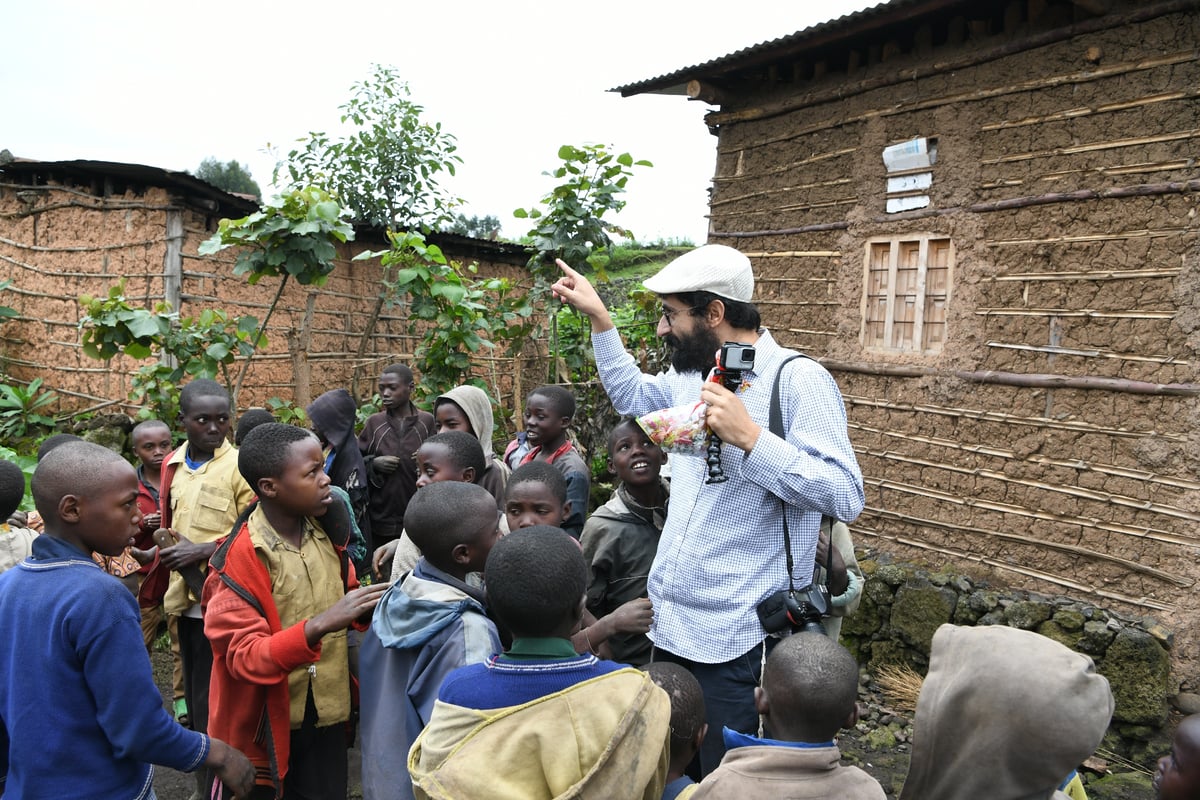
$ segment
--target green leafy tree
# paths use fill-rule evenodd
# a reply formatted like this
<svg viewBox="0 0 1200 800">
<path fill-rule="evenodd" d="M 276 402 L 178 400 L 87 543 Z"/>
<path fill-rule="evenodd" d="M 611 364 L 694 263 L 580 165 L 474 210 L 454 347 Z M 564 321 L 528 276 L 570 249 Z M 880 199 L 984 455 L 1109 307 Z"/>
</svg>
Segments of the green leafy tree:
<svg viewBox="0 0 1200 800">
<path fill-rule="evenodd" d="M 541 303 L 558 272 L 553 259 L 560 258 L 578 269 L 588 265 L 605 278 L 604 268 L 613 245 L 611 234 L 632 239 L 632 233 L 603 218 L 606 214 L 619 212 L 627 203 L 622 197 L 635 166 L 652 167 L 648 160 L 635 161 L 629 153 L 613 154 L 605 145 L 594 144 L 581 146 L 563 145 L 557 153 L 563 164 L 552 172 L 544 173 L 562 181 L 541 200 L 543 208 L 515 209 L 514 216 L 533 220 L 535 224 L 529 233 L 535 252 L 528 265 L 534 276 L 534 286 L 530 293 L 532 302 Z M 558 314 L 551 317 L 551 381 L 568 380 L 570 375 L 561 373 L 560 367 L 566 363 L 560 350 Z"/>
<path fill-rule="evenodd" d="M 510 280 L 499 278 L 474 278 L 473 269 L 465 269 L 447 258 L 442 250 L 418 232 L 388 232 L 391 250 L 380 252 L 363 252 L 355 260 L 380 258 L 385 271 L 385 289 L 394 302 L 406 302 L 409 308 L 408 331 L 421 339 L 413 355 L 421 379 L 416 388 L 418 397 L 433 397 L 462 382 L 473 365 L 472 355 L 506 342 L 514 349 L 527 338 L 533 319 L 533 307 L 525 293 L 519 292 Z"/>
<path fill-rule="evenodd" d="M 233 274 L 246 277 L 251 286 L 268 276 L 281 278 L 279 286 L 264 318 L 255 341 L 261 340 L 289 278 L 294 278 L 302 285 L 323 285 L 334 268 L 337 246 L 354 238 L 353 228 L 343 217 L 343 210 L 325 190 L 310 186 L 287 192 L 259 211 L 238 220 L 222 219 L 215 234 L 199 246 L 199 254 L 210 255 L 232 246 L 239 246 Z M 235 403 L 251 362 L 247 358 L 231 394 Z"/>
<path fill-rule="evenodd" d="M 481 217 L 477 216 L 468 217 L 457 213 L 453 224 L 446 231 L 450 233 L 484 239 L 496 238 L 501 227 L 500 218 L 489 215 Z"/>
<path fill-rule="evenodd" d="M 580 146 L 563 145 L 557 153 L 563 164 L 552 172 L 543 173 L 562 181 L 540 200 L 543 208 L 515 209 L 514 217 L 532 219 L 535 223 L 529 234 L 536 253 L 529 264 L 535 273 L 547 279 L 557 275 L 552 259 L 560 258 L 578 268 L 586 264 L 602 273 L 613 244 L 611 234 L 632 239 L 632 233 L 605 219 L 606 214 L 619 212 L 627 203 L 622 197 L 635 166 L 652 167 L 651 161 L 635 161 L 629 153 L 613 154 L 605 145 L 593 144 Z"/>
<path fill-rule="evenodd" d="M 81 307 L 82 351 L 89 357 L 106 362 L 118 354 L 124 354 L 136 360 L 155 358 L 155 362 L 141 365 L 133 374 L 131 384 L 133 402 L 145 406 L 139 416 L 170 420 L 177 416 L 179 385 L 184 378 L 223 378 L 226 385 L 230 384 L 230 368 L 238 356 L 249 357 L 266 339 L 256 332 L 258 320 L 251 315 L 231 319 L 222 309 L 207 309 L 194 317 L 181 317 L 165 303 L 159 303 L 153 309 L 135 308 L 124 295 L 123 279 L 100 298 L 85 295 L 78 298 Z"/>
<path fill-rule="evenodd" d="M 452 208 L 460 203 L 438 183 L 446 175 L 453 176 L 461 158 L 455 154 L 457 146 L 455 137 L 441 129 L 441 124 L 422 121 L 423 107 L 410 100 L 410 90 L 395 68 L 376 64 L 370 77 L 352 87 L 352 98 L 342 106 L 341 123 L 354 125 L 354 132 L 340 139 L 323 132 L 313 132 L 300 140 L 300 147 L 291 150 L 275 170 L 275 182 L 289 181 L 294 185 L 315 185 L 325 187 L 346 206 L 355 220 L 382 228 L 436 230 L 453 221 Z"/>
<path fill-rule="evenodd" d="M 248 167 L 240 164 L 235 160 L 221 162 L 213 157 L 208 157 L 201 162 L 195 173 L 195 177 L 205 181 L 227 192 L 252 195 L 257 198 L 262 196 L 261 189 L 250 173 Z"/>
</svg>

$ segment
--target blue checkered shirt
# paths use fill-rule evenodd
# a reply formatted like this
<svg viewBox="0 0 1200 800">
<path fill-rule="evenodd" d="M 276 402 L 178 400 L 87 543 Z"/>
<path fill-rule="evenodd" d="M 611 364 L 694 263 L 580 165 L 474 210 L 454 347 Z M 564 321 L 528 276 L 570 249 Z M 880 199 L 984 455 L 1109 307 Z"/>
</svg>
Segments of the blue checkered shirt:
<svg viewBox="0 0 1200 800">
<path fill-rule="evenodd" d="M 849 440 L 843 399 L 832 376 L 812 359 L 797 359 L 787 364 L 781 384 L 781 410 L 786 429 L 786 440 L 767 431 L 770 400 L 776 374 L 791 352 L 780 347 L 764 329 L 755 344 L 755 369 L 744 375 L 748 383 L 737 393 L 762 432 L 748 454 L 729 444 L 723 445 L 721 464 L 728 481 L 705 485 L 708 471 L 704 456 L 672 455 L 671 496 L 667 520 L 647 584 L 656 619 L 650 635 L 657 648 L 700 663 L 722 663 L 742 656 L 766 637 L 755 610 L 760 600 L 788 586 L 780 511 L 786 510 L 794 558 L 795 588 L 805 587 L 811 580 L 821 517 L 827 515 L 850 522 L 864 509 L 862 477 Z M 699 372 L 643 375 L 615 329 L 594 334 L 592 340 L 600 378 L 617 412 L 636 415 L 697 401 L 704 377 Z"/>
</svg>

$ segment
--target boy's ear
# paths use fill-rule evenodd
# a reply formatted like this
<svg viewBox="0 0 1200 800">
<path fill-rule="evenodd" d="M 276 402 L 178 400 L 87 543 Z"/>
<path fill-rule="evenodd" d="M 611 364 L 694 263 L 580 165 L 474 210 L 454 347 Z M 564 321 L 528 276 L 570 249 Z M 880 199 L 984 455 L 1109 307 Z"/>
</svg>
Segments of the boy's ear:
<svg viewBox="0 0 1200 800">
<path fill-rule="evenodd" d="M 469 483 L 476 483 L 476 472 L 474 467 L 466 467 L 462 473 L 462 482 Z"/>
<path fill-rule="evenodd" d="M 860 711 L 859 704 L 855 702 L 854 707 L 841 727 L 848 730 L 854 728 L 859 720 L 860 716 Z"/>
<path fill-rule="evenodd" d="M 611 456 L 609 456 L 606 461 L 607 469 L 608 474 L 612 475 L 616 475 L 615 467 L 612 460 Z"/>
<path fill-rule="evenodd" d="M 698 752 L 701 748 L 709 726 L 707 723 L 703 723 L 700 727 L 692 741 L 693 752 Z"/>
<path fill-rule="evenodd" d="M 568 500 L 563 503 L 563 523 L 571 516 L 572 510 L 572 501 Z"/>
<path fill-rule="evenodd" d="M 471 549 L 467 544 L 460 543 L 453 548 L 451 552 L 451 558 L 456 564 L 465 565 L 470 563 L 472 554 Z"/>
<path fill-rule="evenodd" d="M 261 497 L 274 498 L 277 493 L 276 483 L 274 478 L 266 477 L 259 480 L 256 487 L 258 495 Z"/>
<path fill-rule="evenodd" d="M 64 522 L 72 524 L 78 524 L 81 520 L 81 505 L 79 496 L 68 494 L 62 497 L 58 504 L 58 512 L 59 516 Z"/>
<path fill-rule="evenodd" d="M 769 716 L 770 706 L 768 694 L 764 688 L 757 685 L 754 689 L 754 702 L 758 714 L 765 717 Z"/>
</svg>

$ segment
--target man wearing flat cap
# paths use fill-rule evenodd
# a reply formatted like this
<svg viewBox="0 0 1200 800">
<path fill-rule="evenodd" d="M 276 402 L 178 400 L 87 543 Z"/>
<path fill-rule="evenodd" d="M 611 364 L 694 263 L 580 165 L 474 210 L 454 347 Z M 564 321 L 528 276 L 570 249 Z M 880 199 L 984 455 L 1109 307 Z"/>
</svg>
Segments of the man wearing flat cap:
<svg viewBox="0 0 1200 800">
<path fill-rule="evenodd" d="M 813 359 L 798 358 L 782 363 L 796 353 L 781 348 L 760 324 L 760 314 L 752 302 L 754 279 L 749 259 L 737 249 L 716 244 L 701 246 L 677 258 L 644 283 L 663 303 L 657 333 L 673 349 L 671 370 L 655 375 L 643 374 L 623 344 L 604 303 L 587 279 L 559 260 L 564 275 L 553 287 L 554 295 L 590 318 L 594 351 L 601 380 L 617 412 L 636 415 L 700 400 L 707 404 L 707 424 L 722 439 L 721 466 L 726 482 L 706 484 L 708 466 L 703 456 L 676 455 L 672 460 L 672 489 L 668 515 L 647 585 L 655 616 L 651 634 L 655 660 L 677 661 L 693 671 L 704 689 L 709 728 L 700 756 L 704 775 L 716 768 L 724 754 L 723 726 L 742 733 L 759 732 L 753 696 L 765 658 L 777 639 L 766 634 L 755 609 L 767 597 L 789 587 L 782 521 L 786 514 L 794 562 L 795 589 L 811 581 L 821 519 L 824 515 L 851 522 L 864 508 L 863 480 L 848 438 L 843 400 L 831 375 Z M 736 393 L 705 379 L 725 341 L 754 346 L 755 363 Z M 767 430 L 772 389 L 782 366 L 780 402 L 786 435 L 782 439 Z"/>
</svg>

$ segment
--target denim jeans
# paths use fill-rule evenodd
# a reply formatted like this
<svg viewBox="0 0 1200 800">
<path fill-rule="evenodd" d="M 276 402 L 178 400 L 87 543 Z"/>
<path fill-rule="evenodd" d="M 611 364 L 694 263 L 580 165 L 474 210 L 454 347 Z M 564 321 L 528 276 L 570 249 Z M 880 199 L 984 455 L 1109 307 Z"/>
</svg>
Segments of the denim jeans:
<svg viewBox="0 0 1200 800">
<path fill-rule="evenodd" d="M 742 733 L 758 734 L 759 719 L 754 700 L 754 690 L 760 683 L 762 666 L 766 657 L 780 640 L 767 636 L 764 642 L 742 655 L 729 661 L 716 664 L 701 663 L 680 657 L 659 648 L 654 648 L 651 660 L 677 663 L 686 668 L 695 676 L 703 691 L 706 709 L 707 733 L 698 756 L 699 766 L 694 762 L 688 773 L 698 781 L 716 769 L 726 752 L 722 732 L 723 726 Z"/>
</svg>

